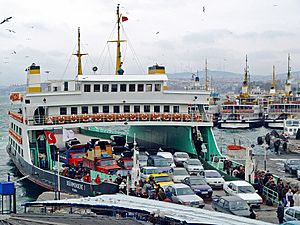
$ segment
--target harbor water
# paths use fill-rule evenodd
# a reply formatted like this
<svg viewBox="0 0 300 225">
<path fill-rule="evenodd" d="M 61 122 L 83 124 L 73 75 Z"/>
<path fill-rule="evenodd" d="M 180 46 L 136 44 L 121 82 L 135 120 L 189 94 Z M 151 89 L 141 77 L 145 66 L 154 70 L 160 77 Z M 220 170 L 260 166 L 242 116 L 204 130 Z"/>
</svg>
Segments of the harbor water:
<svg viewBox="0 0 300 225">
<path fill-rule="evenodd" d="M 10 104 L 8 96 L 0 96 L 0 157 L 1 158 L 0 163 L 1 168 L 0 171 L 0 181 L 6 181 L 9 172 L 11 175 L 11 180 L 15 181 L 19 179 L 21 176 L 17 171 L 16 167 L 13 164 L 6 152 L 6 147 L 8 140 L 8 117 L 7 112 L 9 108 Z M 252 144 L 256 144 L 257 138 L 258 136 L 262 136 L 271 131 L 265 128 L 259 128 L 248 130 L 220 130 L 216 128 L 213 128 L 213 131 L 220 149 L 224 153 L 226 153 L 226 145 L 233 144 L 235 139 L 236 144 L 240 144 L 246 147 L 250 147 Z M 45 190 L 25 179 L 21 181 L 16 183 L 17 193 L 17 197 L 18 209 L 21 209 L 21 203 L 34 200 Z M 253 153 L 263 155 L 264 153 L 259 149 Z"/>
</svg>

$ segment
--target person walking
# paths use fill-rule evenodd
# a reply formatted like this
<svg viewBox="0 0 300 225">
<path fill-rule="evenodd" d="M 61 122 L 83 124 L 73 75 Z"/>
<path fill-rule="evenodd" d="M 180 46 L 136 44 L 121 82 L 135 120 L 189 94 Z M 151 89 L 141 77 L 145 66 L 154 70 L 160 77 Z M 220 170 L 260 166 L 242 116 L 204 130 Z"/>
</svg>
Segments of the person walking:
<svg viewBox="0 0 300 225">
<path fill-rule="evenodd" d="M 277 211 L 277 217 L 279 221 L 279 224 L 282 224 L 283 223 L 284 213 L 284 207 L 282 203 L 280 201 L 279 203 L 276 213 Z"/>
<path fill-rule="evenodd" d="M 290 188 L 286 194 L 286 199 L 288 208 L 289 207 L 293 207 L 294 205 L 294 201 L 293 197 L 294 195 L 291 189 Z"/>
<path fill-rule="evenodd" d="M 294 206 L 300 206 L 300 191 L 298 191 L 294 194 L 293 198 L 294 202 Z"/>
</svg>

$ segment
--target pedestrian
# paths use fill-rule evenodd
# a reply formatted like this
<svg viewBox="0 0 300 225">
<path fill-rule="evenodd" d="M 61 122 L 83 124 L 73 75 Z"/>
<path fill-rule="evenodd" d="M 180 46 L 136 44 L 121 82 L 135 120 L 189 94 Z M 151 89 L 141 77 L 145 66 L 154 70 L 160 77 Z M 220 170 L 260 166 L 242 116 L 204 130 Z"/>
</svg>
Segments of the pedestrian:
<svg viewBox="0 0 300 225">
<path fill-rule="evenodd" d="M 279 203 L 276 213 L 277 211 L 277 217 L 279 221 L 279 224 L 282 224 L 283 223 L 284 213 L 284 207 L 280 201 Z"/>
<path fill-rule="evenodd" d="M 294 195 L 291 189 L 290 188 L 286 194 L 286 199 L 288 208 L 289 207 L 293 207 L 294 205 L 294 201 L 293 197 Z"/>
<path fill-rule="evenodd" d="M 300 191 L 298 191 L 293 195 L 294 205 L 295 206 L 300 206 Z"/>
</svg>

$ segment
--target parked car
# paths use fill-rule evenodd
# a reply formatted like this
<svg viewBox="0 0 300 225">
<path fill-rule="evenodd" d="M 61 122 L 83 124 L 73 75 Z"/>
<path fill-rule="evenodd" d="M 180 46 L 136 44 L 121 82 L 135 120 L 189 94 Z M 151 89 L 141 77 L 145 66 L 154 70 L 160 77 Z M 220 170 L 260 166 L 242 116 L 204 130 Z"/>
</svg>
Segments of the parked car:
<svg viewBox="0 0 300 225">
<path fill-rule="evenodd" d="M 203 166 L 200 161 L 199 159 L 187 159 L 183 164 L 186 169 L 189 173 L 190 174 L 198 174 L 199 172 L 204 170 Z"/>
<path fill-rule="evenodd" d="M 170 166 L 168 162 L 164 157 L 156 155 L 150 155 L 148 158 L 147 162 L 147 166 L 151 166 L 158 167 L 160 173 L 161 172 L 168 172 L 166 173 L 170 172 L 171 167 Z"/>
<path fill-rule="evenodd" d="M 143 167 L 140 169 L 141 175 L 141 180 L 145 182 L 148 177 L 152 174 L 154 174 L 158 173 L 158 168 L 156 167 L 151 167 L 145 166 L 147 167 Z"/>
<path fill-rule="evenodd" d="M 147 166 L 148 155 L 144 152 L 139 152 L 139 157 L 138 155 L 139 159 L 139 165 L 140 167 L 144 167 Z"/>
<path fill-rule="evenodd" d="M 282 225 L 300 225 L 300 221 L 294 220 L 292 221 L 288 221 L 283 223 Z"/>
<path fill-rule="evenodd" d="M 200 176 L 204 177 L 204 178 L 208 184 L 209 185 L 213 188 L 218 188 L 222 189 L 225 181 L 218 171 L 214 170 L 202 170 L 204 171 L 200 171 L 199 174 Z"/>
<path fill-rule="evenodd" d="M 227 194 L 237 196 L 241 198 L 246 201 L 249 205 L 250 206 L 255 206 L 260 207 L 263 201 L 261 197 L 256 193 L 256 191 L 253 186 L 249 183 L 245 181 L 239 180 L 235 181 L 229 181 L 224 183 L 224 190 Z"/>
<path fill-rule="evenodd" d="M 168 186 L 166 189 L 166 196 L 170 198 L 171 200 L 171 202 L 184 205 L 203 208 L 205 204 L 202 198 L 195 194 L 194 193 L 192 189 L 188 186 L 184 184 L 175 184 Z"/>
<path fill-rule="evenodd" d="M 212 188 L 208 185 L 204 178 L 203 178 L 199 176 L 190 176 L 192 177 L 188 177 L 183 180 L 183 183 L 191 187 L 191 188 L 194 192 L 196 194 L 201 197 L 205 197 L 209 198 L 212 196 L 213 192 Z"/>
<path fill-rule="evenodd" d="M 175 152 L 173 156 L 174 156 L 174 161 L 176 166 L 183 166 L 183 162 L 190 158 L 188 154 L 185 152 Z"/>
<path fill-rule="evenodd" d="M 284 163 L 284 167 L 285 171 L 295 175 L 297 174 L 297 170 L 300 170 L 300 159 L 287 159 Z"/>
<path fill-rule="evenodd" d="M 222 197 L 213 199 L 211 207 L 216 211 L 225 213 L 230 214 L 236 215 L 237 216 L 250 217 L 250 208 L 246 201 L 237 196 L 224 196 Z"/>
<path fill-rule="evenodd" d="M 162 188 L 163 186 L 163 188 L 168 186 L 174 184 L 174 183 L 169 175 L 170 174 L 164 173 L 161 173 L 157 174 L 151 174 L 146 180 L 147 184 L 149 182 L 150 178 L 150 177 L 154 177 L 153 178 L 156 184 L 159 184 Z"/>
<path fill-rule="evenodd" d="M 184 168 L 172 168 L 170 171 L 170 176 L 175 183 L 179 183 L 183 181 L 185 178 L 190 177 L 190 176 L 186 169 Z"/>
<path fill-rule="evenodd" d="M 157 152 L 157 155 L 160 156 L 164 157 L 169 163 L 171 168 L 173 168 L 177 166 L 175 165 L 173 155 L 169 152 Z"/>
<path fill-rule="evenodd" d="M 65 147 L 68 149 L 75 145 L 81 144 L 80 143 L 80 141 L 76 138 L 72 138 L 74 139 L 71 139 L 65 142 Z"/>
<path fill-rule="evenodd" d="M 110 138 L 112 142 L 110 143 L 114 146 L 125 146 L 126 140 L 123 136 L 119 135 L 111 135 Z"/>
<path fill-rule="evenodd" d="M 293 206 L 295 207 L 290 207 L 286 209 L 285 208 L 284 215 L 284 221 L 289 221 L 300 220 L 300 206 Z"/>
</svg>

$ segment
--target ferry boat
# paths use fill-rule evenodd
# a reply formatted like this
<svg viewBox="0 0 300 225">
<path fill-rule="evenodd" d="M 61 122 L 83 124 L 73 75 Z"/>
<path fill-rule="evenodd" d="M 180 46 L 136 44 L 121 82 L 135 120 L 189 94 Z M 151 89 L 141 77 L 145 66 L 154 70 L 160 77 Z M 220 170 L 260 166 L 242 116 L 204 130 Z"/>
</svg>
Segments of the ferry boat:
<svg viewBox="0 0 300 225">
<path fill-rule="evenodd" d="M 258 102 L 257 96 L 253 96 L 249 94 L 249 80 L 248 61 L 246 55 L 246 65 L 243 84 L 242 87 L 242 91 L 240 95 L 235 98 L 231 99 L 228 96 L 227 99 L 221 103 L 220 112 L 220 117 L 218 123 L 218 128 L 234 129 L 253 128 L 261 127 L 263 122 L 263 111 L 262 107 Z"/>
<path fill-rule="evenodd" d="M 288 66 L 287 79 L 285 83 L 285 91 L 284 95 L 282 95 L 276 94 L 275 89 L 271 90 L 273 95 L 269 100 L 269 102 L 266 113 L 264 121 L 264 126 L 268 128 L 279 129 L 283 129 L 284 127 L 284 120 L 288 119 L 290 117 L 299 117 L 300 115 L 300 99 L 298 95 L 294 95 L 293 91 L 292 93 L 291 74 L 290 59 L 290 55 L 288 55 Z"/>
<path fill-rule="evenodd" d="M 123 19 L 117 7 L 117 25 L 118 37 L 116 41 L 117 45 L 116 68 L 114 74 L 107 75 L 97 74 L 89 75 L 82 72 L 80 44 L 80 30 L 78 30 L 78 49 L 76 55 L 78 59 L 78 72 L 74 80 L 48 81 L 45 88 L 41 83 L 40 66 L 33 64 L 27 68 L 27 87 L 25 93 L 10 93 L 11 106 L 9 113 L 9 142 L 7 146 L 7 151 L 12 160 L 21 173 L 33 182 L 49 190 L 56 190 L 83 196 L 91 196 L 99 194 L 116 192 L 116 185 L 101 179 L 101 183 L 97 184 L 93 182 L 96 175 L 104 175 L 89 167 L 90 176 L 94 176 L 91 182 L 68 177 L 59 174 L 63 170 L 60 160 L 60 155 L 65 154 L 67 149 L 65 140 L 70 133 L 83 143 L 89 142 L 88 148 L 80 148 L 80 154 L 85 153 L 88 158 L 96 157 L 96 152 L 99 151 L 93 143 L 98 138 L 108 137 L 114 132 L 108 132 L 104 127 L 129 127 L 128 137 L 135 137 L 136 142 L 140 145 L 153 148 L 158 147 L 172 149 L 176 151 L 184 151 L 194 156 L 201 155 L 204 162 L 208 162 L 212 159 L 211 155 L 220 155 L 212 130 L 212 122 L 208 120 L 204 108 L 208 103 L 210 92 L 203 90 L 186 90 L 182 91 L 168 90 L 168 79 L 163 66 L 155 65 L 149 68 L 148 74 L 132 75 L 126 73 L 122 68 L 121 46 L 120 27 Z M 101 146 L 99 154 L 103 155 Z"/>
</svg>

